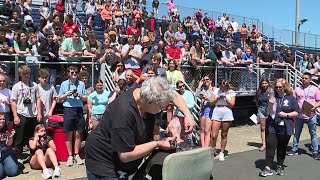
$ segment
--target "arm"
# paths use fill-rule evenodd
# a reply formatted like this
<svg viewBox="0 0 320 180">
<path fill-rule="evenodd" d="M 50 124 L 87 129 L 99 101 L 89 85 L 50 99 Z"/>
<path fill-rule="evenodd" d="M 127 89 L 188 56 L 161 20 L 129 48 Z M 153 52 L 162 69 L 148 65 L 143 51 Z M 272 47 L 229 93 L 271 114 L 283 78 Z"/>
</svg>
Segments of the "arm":
<svg viewBox="0 0 320 180">
<path fill-rule="evenodd" d="M 49 143 L 49 147 L 53 149 L 54 152 L 56 152 L 56 145 L 55 145 L 53 140 L 50 140 Z"/>
<path fill-rule="evenodd" d="M 15 134 L 15 130 L 11 130 L 13 131 L 10 133 L 8 133 L 8 137 L 6 141 L 6 145 L 9 146 L 11 146 L 13 143 L 13 138 Z"/>
<path fill-rule="evenodd" d="M 88 115 L 87 116 L 89 120 L 89 124 L 91 120 L 92 108 L 92 100 L 88 98 L 87 101 L 88 111 Z"/>
<path fill-rule="evenodd" d="M 37 145 L 37 142 L 39 138 L 39 136 L 40 135 L 36 134 L 35 133 L 34 138 L 33 140 L 29 140 L 29 145 L 30 149 L 35 150 Z"/>
<path fill-rule="evenodd" d="M 36 105 L 37 107 L 37 111 L 38 113 L 37 118 L 38 122 L 41 122 L 42 120 L 42 113 L 39 112 L 43 112 L 41 110 L 41 101 L 40 97 L 37 97 Z"/>
<path fill-rule="evenodd" d="M 185 118 L 185 120 L 186 132 L 190 132 L 192 131 L 195 124 L 195 121 L 194 123 L 192 115 L 189 109 L 186 104 L 185 100 L 183 98 L 179 93 L 175 92 L 176 96 L 173 100 L 173 104 L 184 114 Z"/>
</svg>

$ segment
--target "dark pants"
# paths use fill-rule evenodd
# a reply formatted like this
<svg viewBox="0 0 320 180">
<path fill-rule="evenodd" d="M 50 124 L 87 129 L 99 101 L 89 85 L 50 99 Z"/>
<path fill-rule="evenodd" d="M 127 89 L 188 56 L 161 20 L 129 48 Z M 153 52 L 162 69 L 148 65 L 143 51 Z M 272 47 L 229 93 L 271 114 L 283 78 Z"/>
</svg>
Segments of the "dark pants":
<svg viewBox="0 0 320 180">
<path fill-rule="evenodd" d="M 27 144 L 28 140 L 33 136 L 35 128 L 38 123 L 36 118 L 25 117 L 25 116 L 18 114 L 18 116 L 20 119 L 20 124 L 17 126 L 18 125 L 14 125 L 15 131 L 16 133 L 14 137 L 14 144 L 15 152 L 17 159 L 21 159 L 23 158 L 22 153 L 23 155 L 23 146 Z"/>
<path fill-rule="evenodd" d="M 105 177 L 96 175 L 87 170 L 87 172 L 86 170 L 88 180 L 118 180 L 118 178 L 112 177 Z M 124 180 L 126 180 L 125 178 Z"/>
<path fill-rule="evenodd" d="M 286 135 L 271 133 L 267 133 L 266 136 L 266 166 L 270 167 L 270 168 L 272 167 L 272 163 L 275 155 L 275 151 L 277 150 L 277 164 L 282 166 L 284 162 L 286 154 L 286 149 L 289 142 L 291 136 L 290 135 Z"/>
</svg>

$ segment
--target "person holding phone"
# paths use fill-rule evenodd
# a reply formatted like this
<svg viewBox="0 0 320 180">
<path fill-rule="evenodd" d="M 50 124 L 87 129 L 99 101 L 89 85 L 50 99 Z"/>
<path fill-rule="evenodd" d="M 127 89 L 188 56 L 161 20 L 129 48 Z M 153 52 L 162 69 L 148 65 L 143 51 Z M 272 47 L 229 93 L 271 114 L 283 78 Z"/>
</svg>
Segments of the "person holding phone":
<svg viewBox="0 0 320 180">
<path fill-rule="evenodd" d="M 0 112 L 0 163 L 0 179 L 4 179 L 7 176 L 12 177 L 17 175 L 19 169 L 14 152 L 11 146 L 13 142 L 13 138 L 15 134 L 15 130 L 13 129 L 12 128 L 12 124 L 6 124 L 6 117 L 4 113 Z"/>
<path fill-rule="evenodd" d="M 46 135 L 46 130 L 43 124 L 38 124 L 35 128 L 34 132 L 34 136 L 29 140 L 29 144 L 30 150 L 31 155 L 30 162 L 29 162 L 32 169 L 42 169 L 42 177 L 46 179 L 48 179 L 52 177 L 60 177 L 61 175 L 61 169 L 59 166 L 57 158 L 55 153 L 56 149 L 56 147 L 52 138 L 51 137 Z M 52 167 L 53 165 L 54 167 L 53 175 L 51 171 L 47 167 Z"/>
<path fill-rule="evenodd" d="M 211 78 L 207 75 L 201 79 L 201 80 L 197 89 L 195 95 L 201 99 L 201 109 L 200 113 L 201 119 L 200 123 L 201 127 L 200 136 L 202 147 L 207 147 L 210 145 L 211 137 L 211 130 L 212 122 L 211 118 L 214 107 L 210 102 L 210 100 L 213 95 L 213 93 L 216 88 L 212 86 L 212 82 Z"/>
<path fill-rule="evenodd" d="M 294 133 L 294 118 L 298 116 L 301 112 L 298 103 L 296 99 L 292 94 L 294 94 L 289 84 L 285 81 L 277 80 L 274 87 L 275 96 L 270 98 L 268 104 L 268 111 L 269 115 L 266 122 L 266 163 L 265 167 L 262 172 L 259 173 L 259 175 L 264 177 L 273 175 L 271 168 L 276 151 L 277 153 L 277 165 L 276 174 L 281 176 L 284 174 L 283 169 L 284 171 L 283 164 L 286 156 L 286 152 L 287 146 L 291 137 Z"/>
</svg>

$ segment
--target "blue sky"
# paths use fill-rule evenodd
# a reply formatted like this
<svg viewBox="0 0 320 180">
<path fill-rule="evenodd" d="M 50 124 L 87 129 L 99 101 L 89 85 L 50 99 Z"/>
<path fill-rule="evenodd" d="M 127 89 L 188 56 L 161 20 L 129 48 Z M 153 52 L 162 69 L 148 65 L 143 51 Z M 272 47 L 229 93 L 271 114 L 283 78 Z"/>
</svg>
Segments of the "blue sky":
<svg viewBox="0 0 320 180">
<path fill-rule="evenodd" d="M 241 16 L 254 17 L 261 20 L 265 23 L 280 29 L 295 30 L 295 11 L 296 1 L 294 0 L 228 0 L 174 0 L 175 4 L 182 5 L 187 7 L 200 8 L 206 10 L 222 12 Z M 310 29 L 310 33 L 316 34 L 320 34 L 319 12 L 320 0 L 300 0 L 300 17 L 309 19 L 306 23 L 301 26 L 301 32 L 306 32 Z"/>
</svg>

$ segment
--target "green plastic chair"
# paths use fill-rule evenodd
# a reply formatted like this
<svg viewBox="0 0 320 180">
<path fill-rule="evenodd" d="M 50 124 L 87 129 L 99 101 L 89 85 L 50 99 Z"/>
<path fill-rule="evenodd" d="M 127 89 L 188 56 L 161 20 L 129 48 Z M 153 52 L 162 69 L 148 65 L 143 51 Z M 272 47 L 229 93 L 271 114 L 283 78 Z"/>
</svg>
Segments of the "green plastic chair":
<svg viewBox="0 0 320 180">
<path fill-rule="evenodd" d="M 211 148 L 200 148 L 193 150 L 175 153 L 171 154 L 165 158 L 163 165 L 162 173 L 163 177 L 163 180 L 209 180 L 213 171 L 213 159 L 212 152 Z"/>
</svg>

